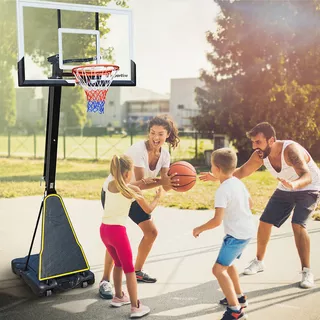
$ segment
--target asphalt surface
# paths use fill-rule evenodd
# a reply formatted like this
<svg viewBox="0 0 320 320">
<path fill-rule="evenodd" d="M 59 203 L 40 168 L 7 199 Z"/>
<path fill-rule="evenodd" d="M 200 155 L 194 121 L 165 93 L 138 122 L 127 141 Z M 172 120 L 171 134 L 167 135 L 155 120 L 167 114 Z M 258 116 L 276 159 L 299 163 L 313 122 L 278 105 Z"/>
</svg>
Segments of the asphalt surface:
<svg viewBox="0 0 320 320">
<path fill-rule="evenodd" d="M 90 287 L 76 289 L 44 298 L 38 298 L 31 291 L 11 270 L 11 259 L 27 256 L 41 201 L 40 196 L 11 199 L 0 199 L 0 320 L 16 320 L 97 319 L 129 319 L 130 305 L 116 309 L 109 306 L 110 301 L 100 299 L 98 293 L 98 284 L 102 275 L 105 250 L 99 235 L 99 228 L 102 214 L 99 201 L 64 199 L 65 204 L 77 235 L 96 278 L 96 283 Z M 151 308 L 151 313 L 146 318 L 152 320 L 180 320 L 184 319 L 211 320 L 220 319 L 225 309 L 217 303 L 223 296 L 217 282 L 212 275 L 211 268 L 217 256 L 223 236 L 223 227 L 207 232 L 195 240 L 192 235 L 192 228 L 208 220 L 213 215 L 213 211 L 197 211 L 158 207 L 153 214 L 159 235 L 145 267 L 150 274 L 159 278 L 156 284 L 138 284 L 140 300 Z M 308 227 L 311 239 L 311 262 L 317 285 L 311 289 L 301 289 L 298 284 L 301 279 L 299 259 L 295 247 L 290 221 L 287 221 L 281 229 L 274 229 L 265 260 L 266 270 L 256 275 L 246 276 L 241 274 L 245 266 L 254 258 L 256 249 L 256 238 L 252 240 L 237 264 L 243 289 L 248 296 L 249 306 L 246 311 L 250 319 L 267 320 L 320 320 L 320 222 L 310 220 Z M 135 256 L 142 233 L 139 228 L 129 221 L 128 232 Z M 35 242 L 33 253 L 38 253 L 40 246 L 40 229 Z"/>
</svg>

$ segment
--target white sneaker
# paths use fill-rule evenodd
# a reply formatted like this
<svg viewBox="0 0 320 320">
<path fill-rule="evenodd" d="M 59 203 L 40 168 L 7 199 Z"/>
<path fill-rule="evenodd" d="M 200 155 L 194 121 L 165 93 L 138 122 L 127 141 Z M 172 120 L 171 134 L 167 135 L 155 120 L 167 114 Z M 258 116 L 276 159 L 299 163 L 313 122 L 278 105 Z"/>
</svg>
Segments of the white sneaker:
<svg viewBox="0 0 320 320">
<path fill-rule="evenodd" d="M 131 307 L 131 311 L 130 318 L 140 318 L 146 315 L 150 312 L 150 308 L 144 305 L 143 306 L 139 300 L 138 302 L 139 306 L 137 307 Z"/>
<path fill-rule="evenodd" d="M 312 288 L 314 285 L 314 277 L 309 268 L 304 267 L 301 273 L 302 273 L 302 281 L 300 283 L 300 287 L 303 288 Z"/>
<path fill-rule="evenodd" d="M 243 273 L 246 275 L 252 275 L 257 273 L 260 272 L 264 271 L 264 265 L 263 261 L 260 261 L 256 258 L 251 261 L 249 266 L 246 268 L 245 268 Z"/>
<path fill-rule="evenodd" d="M 101 298 L 106 299 L 112 299 L 113 297 L 112 285 L 109 281 L 103 280 L 102 280 L 99 285 L 99 294 Z"/>
</svg>

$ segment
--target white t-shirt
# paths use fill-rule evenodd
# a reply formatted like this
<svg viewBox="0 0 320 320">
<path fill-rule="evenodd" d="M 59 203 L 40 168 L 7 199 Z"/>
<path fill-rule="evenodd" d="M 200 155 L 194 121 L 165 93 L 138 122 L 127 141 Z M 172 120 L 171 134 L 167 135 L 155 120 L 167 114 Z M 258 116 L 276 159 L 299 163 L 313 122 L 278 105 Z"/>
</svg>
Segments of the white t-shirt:
<svg viewBox="0 0 320 320">
<path fill-rule="evenodd" d="M 250 195 L 244 184 L 236 177 L 231 177 L 223 182 L 216 191 L 215 198 L 215 208 L 224 208 L 225 210 L 223 221 L 225 233 L 232 236 L 237 239 L 243 239 L 243 240 L 251 238 L 256 235 L 256 228 L 249 205 L 249 201 Z"/>
<path fill-rule="evenodd" d="M 150 178 L 148 177 L 155 178 L 159 173 L 162 168 L 170 168 L 170 155 L 168 151 L 161 147 L 161 152 L 155 169 L 151 171 L 149 164 L 148 151 L 146 147 L 145 141 L 140 141 L 131 145 L 125 154 L 132 158 L 134 166 L 144 168 L 144 178 Z M 109 175 L 105 181 L 103 185 L 103 190 L 107 190 L 108 183 L 112 180 L 112 175 Z M 131 182 L 136 181 L 134 173 L 132 176 Z"/>
</svg>

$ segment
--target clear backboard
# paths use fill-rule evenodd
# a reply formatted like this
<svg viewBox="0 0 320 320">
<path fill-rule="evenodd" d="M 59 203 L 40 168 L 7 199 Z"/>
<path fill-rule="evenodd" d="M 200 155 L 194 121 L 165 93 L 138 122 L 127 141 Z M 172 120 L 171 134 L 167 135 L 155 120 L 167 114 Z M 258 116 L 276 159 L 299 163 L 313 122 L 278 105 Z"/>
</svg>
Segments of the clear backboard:
<svg viewBox="0 0 320 320">
<path fill-rule="evenodd" d="M 74 66 L 90 64 L 114 64 L 120 67 L 118 72 L 111 85 L 116 86 L 136 86 L 136 69 L 133 57 L 133 43 L 132 14 L 131 10 L 118 7 L 97 6 L 82 4 L 25 0 L 17 0 L 18 61 L 18 80 L 19 86 L 72 86 L 76 83 L 71 71 Z M 58 70 L 58 76 L 52 77 L 53 69 Z"/>
</svg>

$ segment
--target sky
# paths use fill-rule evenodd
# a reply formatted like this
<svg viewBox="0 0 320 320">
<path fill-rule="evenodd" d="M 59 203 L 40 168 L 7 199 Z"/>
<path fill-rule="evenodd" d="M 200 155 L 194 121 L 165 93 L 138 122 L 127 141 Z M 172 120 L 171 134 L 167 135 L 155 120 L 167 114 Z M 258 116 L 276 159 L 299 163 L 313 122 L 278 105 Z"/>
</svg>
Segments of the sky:
<svg viewBox="0 0 320 320">
<path fill-rule="evenodd" d="M 170 93 L 170 79 L 177 78 L 187 78 L 198 77 L 202 68 L 207 69 L 211 67 L 207 62 L 206 53 L 212 51 L 212 47 L 206 42 L 206 30 L 215 31 L 216 27 L 215 19 L 219 10 L 214 0 L 127 0 L 133 15 L 133 46 L 134 58 L 137 68 L 137 86 L 164 94 Z M 26 78 L 30 74 L 30 79 L 46 78 L 43 71 L 27 57 L 26 68 Z M 116 27 L 111 29 L 108 39 L 112 36 L 117 42 L 125 37 L 124 31 Z M 115 2 L 111 2 L 110 7 L 115 9 Z M 79 5 L 83 0 L 77 0 Z M 124 40 L 121 45 L 126 46 Z M 124 50 L 118 49 L 122 54 Z M 119 25 L 120 20 L 114 26 Z M 124 60 L 129 61 L 129 58 Z"/>
<path fill-rule="evenodd" d="M 200 68 L 210 69 L 206 59 L 206 53 L 212 50 L 206 40 L 205 34 L 207 30 L 214 31 L 216 27 L 215 19 L 218 12 L 218 8 L 213 0 L 129 0 L 129 5 L 133 12 L 134 34 L 134 56 L 137 67 L 137 86 L 161 93 L 170 93 L 170 78 L 179 78 L 198 77 Z"/>
</svg>

